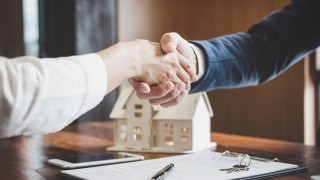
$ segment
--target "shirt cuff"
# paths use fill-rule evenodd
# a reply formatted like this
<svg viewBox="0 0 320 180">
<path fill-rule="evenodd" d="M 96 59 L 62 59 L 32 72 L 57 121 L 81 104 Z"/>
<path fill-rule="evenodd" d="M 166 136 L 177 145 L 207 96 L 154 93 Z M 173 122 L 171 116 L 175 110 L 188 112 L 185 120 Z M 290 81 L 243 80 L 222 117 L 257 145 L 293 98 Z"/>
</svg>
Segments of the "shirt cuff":
<svg viewBox="0 0 320 180">
<path fill-rule="evenodd" d="M 197 73 L 198 80 L 201 79 L 204 74 L 204 69 L 206 69 L 206 63 L 204 61 L 204 52 L 197 46 L 191 43 L 189 43 L 191 46 L 196 56 L 197 60 L 198 74 Z"/>
<path fill-rule="evenodd" d="M 105 66 L 105 65 L 102 60 L 97 54 L 93 53 L 89 54 L 77 56 L 73 56 L 70 58 L 75 58 L 80 64 L 84 72 L 86 80 L 86 88 L 85 93 L 83 98 L 83 102 L 76 116 L 77 117 L 83 114 L 87 111 L 93 108 L 99 103 L 101 102 L 107 90 L 107 84 L 108 80 L 107 73 Z"/>
</svg>

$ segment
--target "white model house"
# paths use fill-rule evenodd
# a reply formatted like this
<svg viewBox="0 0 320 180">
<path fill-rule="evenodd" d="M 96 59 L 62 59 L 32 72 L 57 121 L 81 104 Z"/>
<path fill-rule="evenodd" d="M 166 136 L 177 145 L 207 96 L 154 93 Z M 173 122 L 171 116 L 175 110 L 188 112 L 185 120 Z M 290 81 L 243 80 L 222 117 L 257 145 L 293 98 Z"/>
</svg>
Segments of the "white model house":
<svg viewBox="0 0 320 180">
<path fill-rule="evenodd" d="M 156 152 L 171 152 L 184 153 L 200 151 L 214 146 L 216 144 L 210 142 L 210 120 L 213 114 L 207 95 L 204 93 L 192 94 L 183 99 L 179 105 L 168 108 L 163 108 L 159 106 L 151 106 L 148 101 L 139 99 L 134 91 L 130 86 L 121 91 L 120 95 L 111 113 L 110 117 L 114 119 L 115 130 L 114 139 L 115 146 L 107 148 L 108 150 L 121 151 L 133 151 Z"/>
</svg>

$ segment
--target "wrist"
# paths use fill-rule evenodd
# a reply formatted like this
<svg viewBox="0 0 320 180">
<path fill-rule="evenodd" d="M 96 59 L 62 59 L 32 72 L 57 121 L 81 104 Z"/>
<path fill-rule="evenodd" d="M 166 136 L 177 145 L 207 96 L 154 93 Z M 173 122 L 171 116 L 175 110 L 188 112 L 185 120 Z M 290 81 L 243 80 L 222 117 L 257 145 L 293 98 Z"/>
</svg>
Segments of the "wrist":
<svg viewBox="0 0 320 180">
<path fill-rule="evenodd" d="M 193 52 L 191 56 L 192 61 L 193 59 L 192 64 L 194 68 L 193 68 L 196 73 L 197 76 L 199 72 L 198 61 L 197 55 L 193 46 L 191 45 L 192 52 Z"/>
<path fill-rule="evenodd" d="M 127 44 L 129 44 L 126 42 L 120 42 L 108 48 L 98 52 L 97 53 L 102 59 L 105 65 L 108 72 L 118 72 L 120 78 L 121 76 L 123 80 L 125 80 L 134 76 L 135 75 L 135 71 L 134 69 L 135 65 L 133 61 L 131 59 L 133 58 L 129 55 L 131 54 L 130 49 Z"/>
<path fill-rule="evenodd" d="M 124 42 L 120 43 L 119 46 L 121 46 L 122 52 L 122 58 L 123 58 L 125 62 L 123 62 L 128 68 L 127 67 L 128 74 L 128 78 L 137 77 L 137 76 L 141 76 L 142 72 L 143 65 L 141 54 L 146 53 L 143 51 L 144 41 L 145 40 L 132 40 L 134 41 Z"/>
<path fill-rule="evenodd" d="M 122 82 L 135 75 L 135 71 L 133 70 L 134 62 L 130 62 L 130 53 L 124 44 L 125 43 L 118 43 L 106 49 L 100 51 L 96 53 L 102 60 L 105 66 L 105 68 L 107 72 L 108 80 L 108 84 L 106 94 L 108 93 L 121 84 Z"/>
<path fill-rule="evenodd" d="M 146 40 L 137 39 L 132 41 L 123 43 L 124 49 L 124 53 L 127 54 L 126 60 L 130 65 L 130 71 L 131 73 L 129 78 L 133 77 L 141 80 L 146 78 L 145 77 L 150 75 L 147 74 L 150 72 L 150 68 L 152 68 L 155 64 L 159 65 L 155 62 L 157 61 L 153 58 L 156 58 L 160 50 L 160 45 L 158 45 L 159 47 L 153 43 L 147 40 Z"/>
</svg>

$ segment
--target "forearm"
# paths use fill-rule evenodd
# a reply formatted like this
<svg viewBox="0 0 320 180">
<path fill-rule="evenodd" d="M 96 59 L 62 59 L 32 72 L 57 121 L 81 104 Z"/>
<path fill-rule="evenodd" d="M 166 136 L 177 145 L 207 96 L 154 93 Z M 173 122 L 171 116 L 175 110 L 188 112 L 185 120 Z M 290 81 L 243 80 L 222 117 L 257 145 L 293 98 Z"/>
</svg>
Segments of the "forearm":
<svg viewBox="0 0 320 180">
<path fill-rule="evenodd" d="M 12 136 L 54 132 L 60 130 L 82 114 L 96 106 L 102 99 L 106 91 L 106 83 L 107 75 L 102 61 L 97 55 L 93 54 L 69 57 L 40 59 L 33 57 L 21 57 L 10 60 L 4 58 L 0 58 L 0 79 L 2 83 L 0 90 L 0 138 Z"/>
<path fill-rule="evenodd" d="M 221 37 L 217 38 L 207 41 L 194 41 L 193 43 L 197 45 L 203 49 L 205 56 L 206 69 L 201 79 L 196 82 L 192 84 L 192 88 L 191 93 L 203 91 L 207 91 L 215 89 L 228 88 L 233 88 L 254 85 L 256 85 L 262 82 L 257 60 L 262 60 L 262 58 L 258 58 L 258 54 L 255 50 L 256 46 L 254 42 L 247 33 L 242 33 L 240 34 L 235 34 Z M 264 59 L 268 57 L 263 57 Z"/>
<path fill-rule="evenodd" d="M 274 78 L 289 67 L 294 64 L 304 56 L 320 45 L 320 14 L 317 8 L 319 7 L 320 1 L 310 0 L 303 0 L 301 1 L 295 1 L 281 11 L 273 14 L 263 20 L 251 28 L 248 32 L 230 35 L 221 37 L 206 41 L 199 41 L 193 42 L 197 45 L 204 51 L 205 55 L 207 68 L 203 78 L 193 85 L 192 92 L 205 91 L 213 89 L 241 87 L 260 84 Z"/>
</svg>

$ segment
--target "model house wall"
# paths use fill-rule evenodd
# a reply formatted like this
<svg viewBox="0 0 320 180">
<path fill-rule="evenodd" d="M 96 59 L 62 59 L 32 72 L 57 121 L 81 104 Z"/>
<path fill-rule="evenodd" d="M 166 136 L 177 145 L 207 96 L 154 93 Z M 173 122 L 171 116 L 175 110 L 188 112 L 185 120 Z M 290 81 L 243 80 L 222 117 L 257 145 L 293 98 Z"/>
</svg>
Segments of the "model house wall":
<svg viewBox="0 0 320 180">
<path fill-rule="evenodd" d="M 129 148 L 142 148 L 146 149 L 151 147 L 151 143 L 149 139 L 151 135 L 152 121 L 151 122 L 152 114 L 152 108 L 148 101 L 142 101 L 134 94 L 136 93 L 132 93 L 132 94 L 129 98 L 126 105 L 126 113 L 127 120 L 126 122 L 128 127 L 126 132 L 127 132 L 128 135 L 127 142 L 126 146 Z"/>
<path fill-rule="evenodd" d="M 176 121 L 168 120 L 158 120 L 156 121 L 157 127 L 156 131 L 157 133 L 155 137 L 156 142 L 155 146 L 158 147 L 162 147 L 173 150 L 178 148 L 182 150 L 188 150 L 192 149 L 192 122 L 189 120 L 180 120 Z"/>
<path fill-rule="evenodd" d="M 140 100 L 136 95 L 132 88 L 129 87 L 122 90 L 110 117 L 114 118 L 115 128 L 115 132 L 114 136 L 115 140 L 115 146 L 108 148 L 108 150 L 131 151 L 164 152 L 190 152 L 199 151 L 211 147 L 210 138 L 210 119 L 213 115 L 211 107 L 206 94 L 202 93 L 188 95 L 179 105 L 169 108 L 164 108 L 157 106 L 153 106 L 147 101 Z"/>
</svg>

